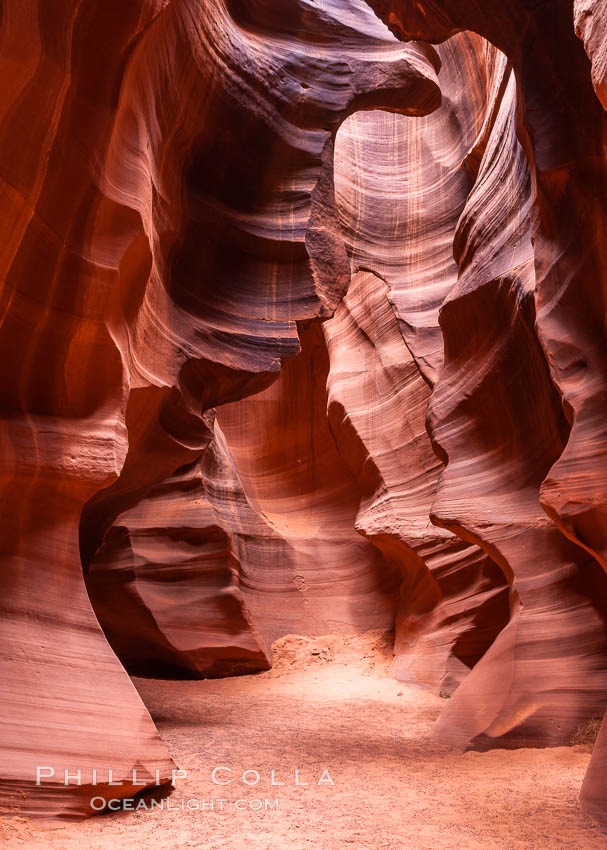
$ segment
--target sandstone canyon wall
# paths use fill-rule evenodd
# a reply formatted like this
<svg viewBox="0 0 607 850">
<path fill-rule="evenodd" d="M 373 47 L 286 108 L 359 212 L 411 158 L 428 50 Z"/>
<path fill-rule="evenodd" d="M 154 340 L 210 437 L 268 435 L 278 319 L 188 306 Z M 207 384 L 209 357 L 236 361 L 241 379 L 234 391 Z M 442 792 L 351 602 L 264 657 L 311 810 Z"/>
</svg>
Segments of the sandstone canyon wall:
<svg viewBox="0 0 607 850">
<path fill-rule="evenodd" d="M 3 811 L 52 818 L 85 816 L 92 770 L 127 781 L 119 793 L 130 796 L 132 769 L 149 785 L 170 782 L 173 763 L 127 675 L 218 677 L 267 669 L 276 637 L 395 628 L 394 677 L 451 696 L 435 728 L 442 741 L 466 748 L 567 744 L 580 725 L 603 714 L 607 705 L 607 447 L 605 329 L 605 29 L 600 2 L 571 3 L 374 0 L 185 0 L 46 4 L 7 2 L 2 22 L 3 99 L 0 150 L 4 244 L 2 257 L 3 535 L 1 800 Z M 586 811 L 607 823 L 607 732 L 602 729 L 581 796 Z M 54 765 L 58 781 L 35 786 L 35 765 Z M 62 785 L 62 769 L 82 768 L 84 785 Z"/>
</svg>

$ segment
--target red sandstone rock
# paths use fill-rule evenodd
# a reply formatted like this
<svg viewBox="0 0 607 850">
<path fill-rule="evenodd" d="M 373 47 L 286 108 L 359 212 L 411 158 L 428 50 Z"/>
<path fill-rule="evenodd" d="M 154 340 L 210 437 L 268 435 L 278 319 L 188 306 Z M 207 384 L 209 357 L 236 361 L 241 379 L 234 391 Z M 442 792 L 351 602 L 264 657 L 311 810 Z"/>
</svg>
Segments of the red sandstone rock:
<svg viewBox="0 0 607 850">
<path fill-rule="evenodd" d="M 443 464 L 434 454 L 425 426 L 428 401 L 443 364 L 442 337 L 438 323 L 438 307 L 457 279 L 457 266 L 453 258 L 453 237 L 471 184 L 470 161 L 474 161 L 500 89 L 506 60 L 476 36 L 459 36 L 440 46 L 443 106 L 429 117 L 412 120 L 379 112 L 353 115 L 340 130 L 336 152 L 336 190 L 354 268 L 370 269 L 382 279 L 357 274 L 334 319 L 324 326 L 333 360 L 331 380 L 332 426 L 345 458 L 359 467 L 368 489 L 356 523 L 405 572 L 397 625 L 395 675 L 451 692 L 486 649 L 509 618 L 502 571 L 480 549 L 431 524 L 429 514 Z M 366 451 L 355 449 L 359 439 Z"/>
<path fill-rule="evenodd" d="M 574 0 L 574 21 L 576 33 L 582 40 L 589 58 L 592 63 L 592 80 L 597 94 L 604 108 L 607 108 L 607 5 L 604 0 Z"/>
<path fill-rule="evenodd" d="M 299 349 L 296 322 L 330 314 L 348 283 L 349 269 L 334 201 L 332 145 L 340 121 L 351 111 L 378 106 L 416 116 L 439 106 L 434 49 L 401 46 L 362 3 L 306 13 L 295 2 L 286 16 L 277 3 L 232 4 L 233 19 L 217 8 L 202 8 L 200 31 L 190 26 L 196 3 L 168 9 L 138 46 L 125 76 L 104 184 L 114 199 L 139 209 L 153 256 L 141 302 L 120 327 L 131 381 L 177 387 L 170 395 L 151 387 L 133 389 L 126 409 L 130 448 L 119 481 L 93 498 L 84 511 L 82 534 L 87 566 L 104 534 L 109 534 L 88 576 L 92 598 L 111 597 L 111 580 L 101 574 L 124 564 L 126 543 L 129 569 L 133 567 L 132 539 L 145 521 L 148 555 L 137 565 L 138 585 L 155 566 L 165 574 L 175 555 L 158 553 L 163 528 L 154 531 L 157 500 L 150 488 L 181 490 L 172 473 L 207 447 L 211 438 L 205 424 L 196 425 L 201 410 L 243 397 L 276 378 L 281 358 Z M 268 641 L 289 630 L 318 631 L 389 626 L 393 618 L 395 571 L 376 578 L 382 559 L 353 529 L 357 506 L 350 473 L 335 448 L 326 421 L 321 362 L 312 341 L 309 364 L 306 354 L 251 406 L 242 401 L 237 418 L 259 409 L 259 420 L 233 429 L 228 407 L 218 416 L 248 510 L 237 518 L 228 514 L 223 525 L 243 575 L 243 623 L 253 614 L 254 628 Z M 185 611 L 191 610 L 191 631 L 198 629 L 197 652 L 215 652 L 217 632 L 205 625 L 196 606 L 175 606 L 159 624 L 153 595 L 136 594 L 129 579 L 122 604 L 155 621 L 159 642 L 171 643 L 171 627 L 185 628 Z M 253 431 L 283 431 L 290 442 L 283 485 L 272 472 L 274 446 L 256 450 Z M 114 644 L 125 619 L 103 602 L 99 614 Z M 129 647 L 123 658 L 131 669 L 140 669 L 142 647 L 125 635 L 120 645 Z M 312 404 L 318 407 L 318 421 L 286 423 L 297 403 L 304 418 Z M 196 672 L 232 672 L 235 660 L 217 658 Z M 325 549 L 317 542 L 292 544 L 291 538 L 316 538 L 319 524 L 331 529 Z M 258 34 L 271 20 L 277 49 L 269 54 Z M 181 182 L 175 179 L 175 144 L 188 165 Z M 205 91 L 203 114 L 183 112 L 182 102 L 197 102 Z M 185 526 L 198 529 L 199 542 L 209 522 L 189 516 Z M 168 64 L 159 74 L 151 59 L 166 52 Z M 316 504 L 316 519 L 306 513 L 305 490 Z M 152 178 L 163 200 L 149 207 Z M 202 604 L 195 570 L 188 591 Z M 277 613 L 276 594 L 282 592 L 291 600 Z M 261 465 L 264 450 L 270 469 L 250 470 L 253 460 Z M 228 70 L 225 79 L 215 80 L 215 65 Z M 183 511 L 191 515 L 191 496 L 185 493 Z M 241 630 L 234 621 L 219 628 L 233 633 Z M 252 102 L 250 78 L 258 81 L 258 90 Z M 176 94 L 176 81 L 182 79 L 190 86 Z M 262 668 L 267 663 L 259 648 L 255 663 Z M 318 609 L 321 595 L 327 595 L 327 611 Z M 134 286 L 127 280 L 123 287 L 129 299 Z M 341 493 L 334 492 L 336 476 L 342 478 Z M 235 128 L 249 139 L 241 146 Z M 289 511 L 299 529 L 291 532 Z M 117 530 L 129 528 L 130 542 Z M 268 577 L 268 555 L 275 563 Z"/>
<path fill-rule="evenodd" d="M 523 244 L 510 225 L 504 232 L 501 250 L 493 250 L 492 226 L 503 230 L 509 216 L 497 210 L 492 223 L 488 208 L 499 191 L 481 193 L 460 226 L 459 254 L 460 280 L 443 311 L 447 367 L 432 403 L 431 431 L 450 459 L 433 514 L 437 521 L 497 552 L 514 567 L 512 579 L 519 588 L 511 622 L 466 682 L 441 721 L 443 733 L 464 743 L 493 715 L 512 719 L 489 727 L 489 736 L 512 735 L 531 718 L 533 736 L 570 722 L 567 718 L 604 706 L 604 579 L 579 551 L 565 546 L 538 511 L 537 490 L 542 508 L 564 534 L 605 566 L 605 397 L 602 391 L 607 366 L 603 341 L 604 287 L 605 165 L 602 147 L 606 119 L 592 90 L 588 62 L 574 41 L 572 4 L 563 2 L 550 7 L 513 0 L 500 6 L 453 0 L 445 3 L 371 0 L 371 4 L 399 36 L 440 42 L 460 29 L 476 31 L 502 50 L 514 66 L 521 100 L 516 132 L 530 167 L 532 185 L 530 216 L 532 281 L 506 271 Z M 594 63 L 594 82 L 601 96 L 602 20 L 592 4 L 577 4 L 576 26 Z M 529 391 L 541 375 L 541 357 L 546 357 L 550 380 L 560 396 L 565 428 L 554 420 L 553 436 L 535 448 L 519 431 L 531 435 L 529 415 L 542 408 L 543 430 L 558 412 L 558 399 L 547 406 L 549 385 Z M 584 800 L 592 799 L 592 812 L 607 822 L 607 798 L 597 782 L 602 770 L 599 749 L 584 787 Z M 486 459 L 479 466 L 480 499 L 458 487 L 457 464 L 473 473 L 473 455 Z M 510 420 L 499 417 L 491 428 L 485 398 L 495 404 L 498 390 L 507 408 L 516 403 Z M 525 664 L 514 662 L 522 625 L 532 640 L 533 652 L 525 651 Z M 560 680 L 565 691 L 552 707 L 551 689 Z M 499 498 L 487 501 L 488 483 L 498 466 L 501 471 L 490 490 Z M 560 639 L 558 658 L 550 635 L 577 635 L 572 640 Z M 514 530 L 524 515 L 528 526 L 523 538 Z M 508 666 L 515 674 L 509 683 L 504 682 L 503 671 Z M 485 179 L 497 176 L 495 165 L 487 165 Z M 516 371 L 522 367 L 525 374 L 516 392 Z M 488 359 L 489 369 L 475 369 L 470 357 L 480 364 Z M 508 368 L 508 379 L 496 379 L 501 368 Z M 522 313 L 518 304 L 531 301 L 526 288 L 534 302 Z M 484 713 L 467 710 L 484 703 Z M 535 334 L 541 349 L 532 354 Z M 483 330 L 481 315 L 492 321 Z M 521 561 L 513 561 L 520 546 Z"/>
<path fill-rule="evenodd" d="M 62 1 L 51 8 L 35 3 L 8 3 L 2 11 L 2 92 L 0 146 L 3 243 L 0 347 L 2 406 L 2 598 L 0 618 L 1 669 L 0 684 L 1 809 L 12 814 L 78 817 L 90 812 L 92 770 L 97 769 L 101 794 L 111 768 L 115 780 L 127 783 L 117 790 L 117 796 L 132 794 L 132 769 L 147 783 L 170 781 L 172 761 L 134 687 L 105 640 L 86 594 L 78 548 L 78 526 L 83 503 L 118 475 L 128 448 L 124 414 L 127 390 L 119 352 L 105 318 L 108 297 L 114 283 L 113 260 L 122 250 L 110 242 L 102 256 L 93 248 L 92 233 L 102 216 L 103 200 L 96 185 L 96 165 L 103 160 L 113 120 L 116 95 L 130 43 L 144 31 L 159 10 L 151 3 L 80 5 Z M 63 770 L 82 770 L 82 787 L 65 788 Z M 36 766 L 53 766 L 55 777 L 36 788 Z"/>
<path fill-rule="evenodd" d="M 201 673 L 210 649 L 225 655 L 228 634 L 247 632 L 248 614 L 233 581 L 237 562 L 226 533 L 200 514 L 174 542 L 173 558 L 182 563 L 198 527 L 204 531 L 194 569 L 167 593 L 175 604 L 167 604 L 146 572 L 147 559 L 167 567 L 166 528 L 141 556 L 132 543 L 148 536 L 147 508 L 132 509 L 201 455 L 211 438 L 204 410 L 257 390 L 275 378 L 281 359 L 299 351 L 296 323 L 331 311 L 347 286 L 349 272 L 334 205 L 332 144 L 339 122 L 353 109 L 382 107 L 421 115 L 441 102 L 432 48 L 399 45 L 362 3 L 304 11 L 304 4 L 177 3 L 75 4 L 65 1 L 49 10 L 41 4 L 8 3 L 2 18 L 5 79 L 0 154 L 3 182 L 4 249 L 1 348 L 3 405 L 3 488 L 2 751 L 4 807 L 13 812 L 80 815 L 89 811 L 86 792 L 73 786 L 31 789 L 37 764 L 113 771 L 122 780 L 134 766 L 152 783 L 157 769 L 166 782 L 172 765 L 148 715 L 103 636 L 86 595 L 78 552 L 78 524 L 85 505 L 79 538 L 86 568 L 113 520 L 125 514 L 132 523 L 131 542 L 122 557 L 137 571 L 125 592 L 143 602 L 111 609 L 109 619 L 133 615 L 135 632 L 151 610 L 156 626 L 141 630 L 141 647 L 169 644 L 170 663 Z M 236 650 L 265 664 L 263 652 L 248 632 Z M 217 630 L 201 621 L 199 607 L 224 612 Z M 209 582 L 208 550 L 214 587 L 205 599 L 200 585 Z M 112 564 L 118 589 L 125 575 Z"/>
<path fill-rule="evenodd" d="M 146 782 L 169 782 L 172 761 L 111 646 L 129 671 L 168 675 L 225 675 L 268 667 L 270 641 L 289 632 L 317 634 L 396 626 L 394 676 L 454 694 L 436 726 L 441 739 L 465 747 L 567 743 L 578 725 L 603 710 L 607 701 L 607 539 L 605 287 L 604 34 L 599 2 L 558 3 L 504 2 L 377 0 L 240 0 L 75 4 L 66 0 L 49 8 L 9 1 L 1 22 L 6 86 L 0 104 L 3 244 L 1 349 L 3 542 L 1 803 L 8 813 L 79 817 L 89 812 L 86 775 L 94 768 L 126 781 L 134 767 Z M 582 790 L 585 810 L 607 823 L 605 729 Z M 83 769 L 85 786 L 34 785 L 36 765 Z"/>
</svg>

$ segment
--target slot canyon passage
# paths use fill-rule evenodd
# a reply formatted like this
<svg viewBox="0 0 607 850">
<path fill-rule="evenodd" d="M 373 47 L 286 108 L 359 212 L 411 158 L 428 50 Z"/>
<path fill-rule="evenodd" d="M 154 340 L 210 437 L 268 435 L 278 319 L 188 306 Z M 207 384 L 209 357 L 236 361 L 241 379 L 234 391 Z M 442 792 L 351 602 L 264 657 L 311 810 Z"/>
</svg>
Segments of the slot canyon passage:
<svg viewBox="0 0 607 850">
<path fill-rule="evenodd" d="M 7 848 L 338 848 L 607 848 L 607 256 L 607 0 L 149 0 L 4 0 L 0 17 L 1 404 L 0 843 Z"/>
</svg>

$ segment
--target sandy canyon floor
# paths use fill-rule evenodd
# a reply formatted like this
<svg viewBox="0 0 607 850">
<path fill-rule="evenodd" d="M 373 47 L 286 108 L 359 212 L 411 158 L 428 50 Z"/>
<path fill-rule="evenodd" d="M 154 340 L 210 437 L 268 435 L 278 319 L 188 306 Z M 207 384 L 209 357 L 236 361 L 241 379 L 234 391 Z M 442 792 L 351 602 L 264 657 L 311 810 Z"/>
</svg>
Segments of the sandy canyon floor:
<svg viewBox="0 0 607 850">
<path fill-rule="evenodd" d="M 343 848 L 382 850 L 443 850 L 543 848 L 607 848 L 607 835 L 581 814 L 576 798 L 590 757 L 589 747 L 570 747 L 463 754 L 437 745 L 431 738 L 432 725 L 442 706 L 441 699 L 386 677 L 390 649 L 384 636 L 376 633 L 364 637 L 284 638 L 275 648 L 275 666 L 268 674 L 199 682 L 135 681 L 179 767 L 189 772 L 162 808 L 103 815 L 53 831 L 40 831 L 21 819 L 5 820 L 0 826 L 0 845 L 7 848 L 52 848 L 64 850 L 175 850 L 179 848 L 204 848 L 210 850 L 337 850 Z M 220 767 L 214 779 L 232 782 L 221 786 L 212 781 L 212 769 Z"/>
</svg>

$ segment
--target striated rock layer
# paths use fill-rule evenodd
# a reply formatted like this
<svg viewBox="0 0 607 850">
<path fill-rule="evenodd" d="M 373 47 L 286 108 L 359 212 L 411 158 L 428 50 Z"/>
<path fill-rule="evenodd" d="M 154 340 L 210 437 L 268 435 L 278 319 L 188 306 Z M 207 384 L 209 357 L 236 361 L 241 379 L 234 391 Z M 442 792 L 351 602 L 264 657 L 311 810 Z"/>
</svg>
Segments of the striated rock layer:
<svg viewBox="0 0 607 850">
<path fill-rule="evenodd" d="M 0 804 L 9 813 L 79 818 L 88 813 L 93 768 L 126 782 L 113 796 L 133 794 L 132 769 L 148 785 L 170 783 L 173 764 L 127 674 L 203 677 L 255 672 L 271 665 L 271 641 L 288 633 L 319 634 L 395 628 L 393 676 L 452 696 L 435 728 L 440 740 L 463 747 L 568 744 L 579 726 L 603 713 L 607 702 L 607 510 L 604 319 L 605 239 L 605 36 L 601 2 L 504 2 L 365 0 L 139 0 L 128 5 L 61 2 L 51 10 L 33 0 L 6 4 L 1 33 L 6 86 L 0 110 L 3 243 L 1 313 L 3 562 Z M 583 790 L 585 810 L 607 823 L 607 748 L 603 728 Z M 55 780 L 35 786 L 35 765 L 53 765 Z M 82 770 L 82 785 L 62 784 L 62 770 Z"/>
<path fill-rule="evenodd" d="M 457 279 L 457 266 L 453 258 L 453 235 L 472 183 L 469 164 L 490 121 L 505 71 L 505 58 L 477 37 L 459 36 L 440 48 L 442 107 L 430 116 L 413 121 L 378 113 L 352 116 L 340 131 L 336 153 L 336 188 L 354 268 L 370 269 L 377 277 L 357 275 L 334 319 L 324 326 L 335 362 L 331 384 L 332 422 L 344 455 L 355 462 L 359 454 L 351 445 L 350 431 L 361 442 L 371 461 L 360 468 L 367 485 L 367 498 L 358 517 L 358 528 L 383 548 L 387 547 L 405 571 L 397 624 L 395 675 L 451 692 L 481 656 L 508 620 L 506 581 L 499 567 L 478 546 L 432 524 L 429 514 L 443 465 L 434 453 L 425 428 L 426 409 L 443 361 L 442 339 L 438 323 L 438 308 Z M 369 474 L 370 465 L 376 468 L 375 481 Z"/>
<path fill-rule="evenodd" d="M 446 366 L 431 404 L 430 430 L 437 447 L 449 460 L 433 509 L 434 520 L 492 549 L 514 569 L 515 605 L 510 623 L 455 697 L 439 724 L 444 735 L 464 743 L 479 735 L 516 735 L 517 724 L 544 735 L 551 719 L 563 729 L 571 715 L 584 710 L 599 713 L 604 702 L 604 576 L 596 570 L 596 561 L 604 567 L 605 436 L 604 429 L 604 294 L 605 166 L 603 152 L 605 117 L 592 89 L 589 64 L 574 36 L 572 3 L 546 5 L 513 0 L 498 7 L 455 0 L 440 5 L 392 0 L 372 0 L 371 4 L 399 36 L 440 42 L 459 30 L 474 30 L 500 48 L 513 64 L 520 103 L 513 127 L 529 164 L 531 181 L 530 230 L 532 249 L 525 267 L 521 251 L 521 201 L 510 195 L 492 217 L 487 213 L 496 191 L 469 198 L 454 245 L 460 280 L 441 311 Z M 575 22 L 594 64 L 594 81 L 600 96 L 600 4 L 578 4 Z M 607 798 L 596 782 L 601 770 L 594 766 L 585 784 L 583 800 L 593 799 L 592 813 L 607 820 Z M 491 428 L 486 406 L 498 391 L 503 413 Z M 541 393 L 531 392 L 530 366 L 540 379 L 542 359 L 548 366 Z M 477 487 L 467 486 L 475 454 L 479 458 Z M 567 546 L 546 521 L 543 511 L 576 546 Z M 525 631 L 531 646 L 517 662 L 517 644 Z M 516 402 L 515 419 L 503 418 L 509 393 Z M 492 163 L 487 163 L 485 183 L 498 177 Z M 529 425 L 545 438 L 533 446 Z M 558 401 L 567 427 L 557 426 Z M 515 527 L 522 522 L 530 528 L 520 537 Z M 518 564 L 514 560 L 519 541 L 523 546 Z M 509 667 L 512 679 L 505 684 L 503 673 Z M 495 478 L 488 504 L 488 481 Z M 474 369 L 472 357 L 485 367 Z"/>
<path fill-rule="evenodd" d="M 275 379 L 282 359 L 298 352 L 297 322 L 329 314 L 343 293 L 350 277 L 333 195 L 333 140 L 340 121 L 353 110 L 383 107 L 414 115 L 431 111 L 441 103 L 433 48 L 400 45 L 363 3 L 327 4 L 324 12 L 300 3 L 197 2 L 75 3 L 66 0 L 50 9 L 43 4 L 8 2 L 2 16 L 3 70 L 11 85 L 3 89 L 0 153 L 4 234 L 1 347 L 3 426 L 2 522 L 4 526 L 1 723 L 3 809 L 13 813 L 86 814 L 93 768 L 125 783 L 114 795 L 131 794 L 131 769 L 150 784 L 169 781 L 172 763 L 147 713 L 103 635 L 85 592 L 77 542 L 86 569 L 115 520 L 122 522 L 103 544 L 91 575 L 91 590 L 113 645 L 127 654 L 125 661 L 202 674 L 222 664 L 224 672 L 267 665 L 267 653 L 237 585 L 239 552 L 194 478 L 189 486 L 183 467 L 199 463 L 214 434 L 204 411 L 260 389 Z M 176 492 L 188 502 L 177 527 L 160 521 L 162 502 L 169 513 Z M 52 765 L 59 781 L 35 787 L 35 765 Z M 81 785 L 61 785 L 62 769 L 82 770 Z"/>
<path fill-rule="evenodd" d="M 86 567 L 106 534 L 88 578 L 94 604 L 104 584 L 112 593 L 106 571 L 122 572 L 124 528 L 150 570 L 175 564 L 174 552 L 161 553 L 163 527 L 154 532 L 156 500 L 150 489 L 157 486 L 192 500 L 172 478 L 176 469 L 201 459 L 217 449 L 217 428 L 199 419 L 203 410 L 223 404 L 218 421 L 225 434 L 234 473 L 204 488 L 241 568 L 233 586 L 245 623 L 260 605 L 267 611 L 253 626 L 263 643 L 287 631 L 327 630 L 327 621 L 349 628 L 391 625 L 394 604 L 389 579 L 380 575 L 378 552 L 360 539 L 352 525 L 357 507 L 348 472 L 332 444 L 327 426 L 318 357 L 310 348 L 262 399 L 232 415 L 225 405 L 270 384 L 277 376 L 281 359 L 300 351 L 297 324 L 331 314 L 349 281 L 349 266 L 333 197 L 333 146 L 339 122 L 356 108 L 382 107 L 416 116 L 439 106 L 438 59 L 432 47 L 402 47 L 364 4 L 332 4 L 323 12 L 293 2 L 287 16 L 279 3 L 237 4 L 211 10 L 192 4 L 170 7 L 137 49 L 126 72 L 108 158 L 105 186 L 116 200 L 138 209 L 152 255 L 138 310 L 119 327 L 133 388 L 126 411 L 130 450 L 118 481 L 88 502 L 80 529 Z M 217 638 L 199 616 L 205 591 L 196 572 L 183 579 L 200 605 L 184 607 L 178 595 L 171 611 L 156 612 L 157 596 L 143 592 L 144 564 L 126 558 L 137 579 L 120 582 L 137 617 L 155 621 L 158 642 L 171 644 L 176 668 L 192 665 L 180 659 L 170 629 L 190 628 L 197 652 L 212 657 Z M 270 442 L 258 454 L 251 431 L 283 428 L 287 469 L 282 487 L 271 474 L 276 447 Z M 194 665 L 199 675 L 267 665 L 260 645 L 255 656 Z M 319 543 L 315 541 L 306 555 L 306 539 L 315 534 L 314 518 L 304 516 L 306 491 L 319 506 L 316 521 L 330 528 L 319 575 Z M 100 604 L 99 615 L 115 646 L 117 628 L 127 628 L 115 605 Z M 319 422 L 286 424 L 296 397 L 305 418 L 311 404 L 319 406 Z M 220 519 L 234 492 L 250 507 Z M 308 586 L 313 597 L 327 595 L 329 608 L 323 615 L 305 599 Z M 208 522 L 201 516 L 186 521 L 202 542 Z M 203 114 L 183 111 L 184 78 L 188 84 L 184 103 L 204 101 Z M 140 669 L 137 646 L 130 640 L 128 668 Z M 169 63 L 159 81 L 155 60 L 165 51 Z M 292 601 L 277 612 L 276 595 L 283 593 Z M 289 512 L 304 531 L 289 532 Z M 183 49 L 175 50 L 174 38 L 188 36 Z M 239 433 L 238 417 L 247 417 L 246 434 Z M 223 623 L 218 630 L 240 631 L 240 626 Z M 149 184 L 161 186 L 156 200 Z M 141 521 L 146 526 L 146 541 L 141 541 Z M 203 16 L 193 30 L 192 14 Z M 233 574 L 234 562 L 222 569 Z"/>
</svg>

